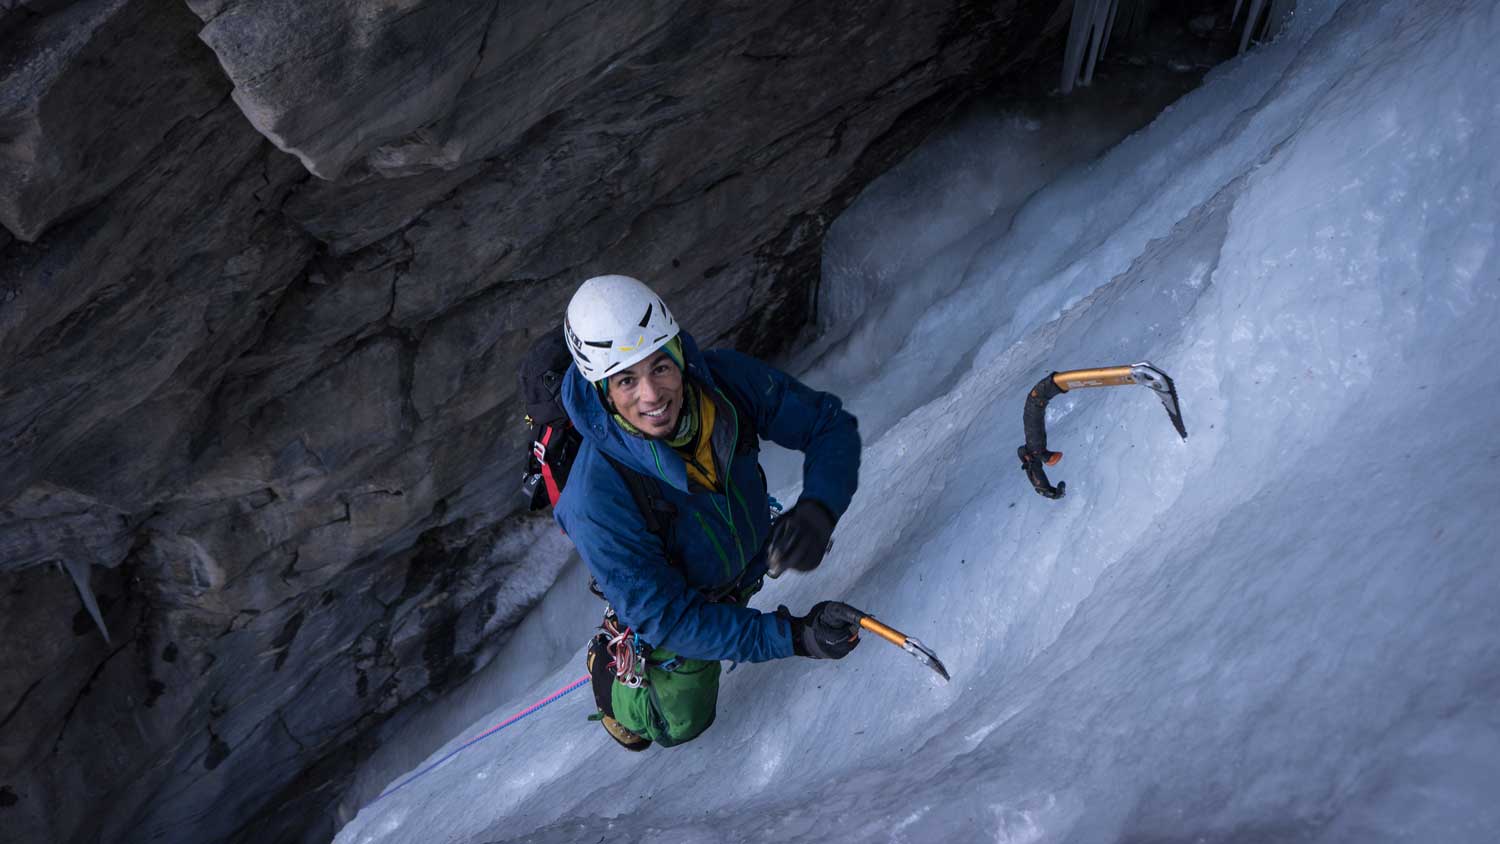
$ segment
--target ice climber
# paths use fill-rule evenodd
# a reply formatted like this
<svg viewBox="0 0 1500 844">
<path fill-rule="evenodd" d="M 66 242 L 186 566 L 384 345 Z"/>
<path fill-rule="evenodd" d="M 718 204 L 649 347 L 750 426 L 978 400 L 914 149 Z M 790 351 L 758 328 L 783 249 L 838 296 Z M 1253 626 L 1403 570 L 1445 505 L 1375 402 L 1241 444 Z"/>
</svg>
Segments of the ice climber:
<svg viewBox="0 0 1500 844">
<path fill-rule="evenodd" d="M 640 280 L 610 274 L 585 280 L 568 305 L 564 328 L 573 363 L 563 381 L 561 401 L 584 438 L 554 513 L 575 544 L 608 605 L 603 623 L 586 656 L 601 723 L 615 740 L 631 751 L 683 743 L 700 735 L 714 720 L 721 660 L 757 662 L 787 657 L 842 659 L 858 644 L 859 630 L 847 605 L 823 600 L 803 616 L 755 610 L 746 605 L 770 572 L 813 570 L 827 553 L 832 532 L 856 489 L 861 446 L 856 421 L 833 395 L 812 390 L 791 376 L 754 358 L 729 350 L 701 351 L 677 323 L 663 300 Z M 801 499 L 772 524 L 765 476 L 758 464 L 759 437 L 805 453 Z"/>
</svg>

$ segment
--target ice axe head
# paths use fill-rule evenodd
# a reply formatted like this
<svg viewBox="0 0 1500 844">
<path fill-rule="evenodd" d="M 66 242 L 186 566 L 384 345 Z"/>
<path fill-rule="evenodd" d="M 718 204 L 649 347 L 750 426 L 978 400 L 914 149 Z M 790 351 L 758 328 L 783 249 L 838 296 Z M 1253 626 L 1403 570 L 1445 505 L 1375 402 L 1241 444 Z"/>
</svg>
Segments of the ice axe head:
<svg viewBox="0 0 1500 844">
<path fill-rule="evenodd" d="M 1150 388 L 1158 395 L 1180 437 L 1186 440 L 1187 434 L 1181 412 L 1175 385 L 1171 378 L 1148 362 L 1140 362 L 1131 366 L 1131 379 L 1136 383 Z"/>
<path fill-rule="evenodd" d="M 856 626 L 871 632 L 903 650 L 943 678 L 945 682 L 950 681 L 950 676 L 946 668 L 933 651 L 918 640 L 877 620 L 872 616 L 852 608 L 847 608 L 853 611 Z"/>
</svg>

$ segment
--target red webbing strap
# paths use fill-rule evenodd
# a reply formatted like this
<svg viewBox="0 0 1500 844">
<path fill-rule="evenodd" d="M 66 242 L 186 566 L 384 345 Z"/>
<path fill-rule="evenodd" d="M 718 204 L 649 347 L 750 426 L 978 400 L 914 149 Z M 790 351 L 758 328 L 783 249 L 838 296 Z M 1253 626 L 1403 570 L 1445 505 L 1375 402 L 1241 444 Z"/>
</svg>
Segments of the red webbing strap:
<svg viewBox="0 0 1500 844">
<path fill-rule="evenodd" d="M 538 444 L 540 447 L 538 455 L 541 466 L 541 473 L 545 483 L 550 504 L 556 507 L 561 491 L 553 472 L 550 463 L 546 458 L 546 449 L 550 442 L 555 429 L 550 425 L 545 428 L 542 438 Z"/>
</svg>

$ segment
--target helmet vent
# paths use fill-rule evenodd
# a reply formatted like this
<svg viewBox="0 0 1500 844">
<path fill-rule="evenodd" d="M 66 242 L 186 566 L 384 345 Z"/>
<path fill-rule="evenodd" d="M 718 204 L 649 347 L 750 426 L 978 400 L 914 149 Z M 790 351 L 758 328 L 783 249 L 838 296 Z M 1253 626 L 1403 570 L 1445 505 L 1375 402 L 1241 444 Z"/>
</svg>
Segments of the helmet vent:
<svg viewBox="0 0 1500 844">
<path fill-rule="evenodd" d="M 584 341 L 584 345 L 597 348 L 609 349 L 613 347 L 613 340 L 606 340 L 604 341 Z"/>
<path fill-rule="evenodd" d="M 647 327 L 653 312 L 654 306 L 649 303 L 644 315 L 638 325 L 643 328 Z"/>
</svg>

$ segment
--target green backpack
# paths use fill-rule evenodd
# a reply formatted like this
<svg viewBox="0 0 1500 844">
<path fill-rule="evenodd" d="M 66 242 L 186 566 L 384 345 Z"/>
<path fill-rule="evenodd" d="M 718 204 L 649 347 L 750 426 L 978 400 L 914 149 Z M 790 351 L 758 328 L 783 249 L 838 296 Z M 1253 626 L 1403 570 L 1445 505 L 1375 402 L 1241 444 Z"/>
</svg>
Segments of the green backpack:
<svg viewBox="0 0 1500 844">
<path fill-rule="evenodd" d="M 655 648 L 648 657 L 645 684 L 633 688 L 616 679 L 611 685 L 611 700 L 614 717 L 622 726 L 667 748 L 692 740 L 711 726 L 715 717 L 721 667 L 719 662 L 679 658 L 662 648 Z M 661 664 L 674 665 L 670 670 L 662 669 Z"/>
</svg>

